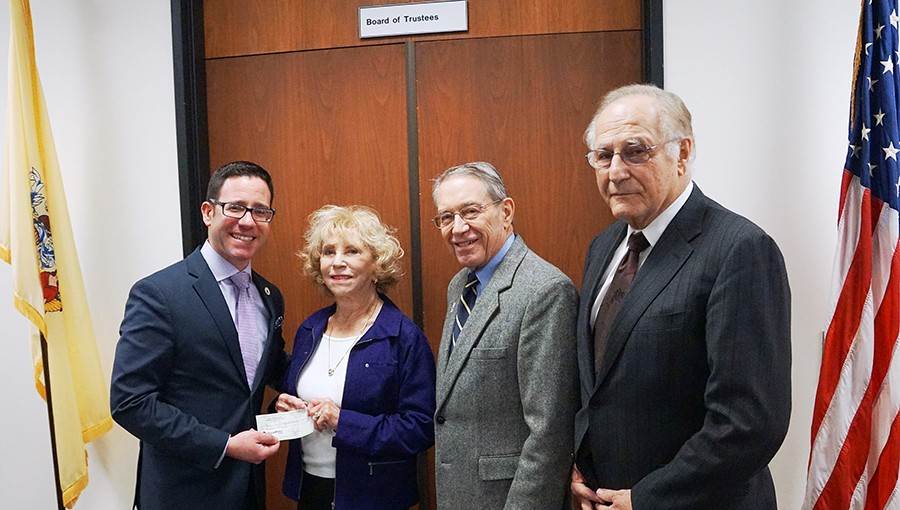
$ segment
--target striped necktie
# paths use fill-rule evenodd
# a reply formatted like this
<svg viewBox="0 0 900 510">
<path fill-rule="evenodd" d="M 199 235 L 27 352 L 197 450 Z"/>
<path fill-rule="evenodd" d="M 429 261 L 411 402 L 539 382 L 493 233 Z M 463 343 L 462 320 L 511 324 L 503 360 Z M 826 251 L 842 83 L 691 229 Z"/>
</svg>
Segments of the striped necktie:
<svg viewBox="0 0 900 510">
<path fill-rule="evenodd" d="M 462 329 L 471 313 L 477 298 L 477 288 L 478 280 L 474 271 L 469 271 L 464 288 L 457 305 L 457 311 L 449 348 L 451 354 Z"/>
</svg>

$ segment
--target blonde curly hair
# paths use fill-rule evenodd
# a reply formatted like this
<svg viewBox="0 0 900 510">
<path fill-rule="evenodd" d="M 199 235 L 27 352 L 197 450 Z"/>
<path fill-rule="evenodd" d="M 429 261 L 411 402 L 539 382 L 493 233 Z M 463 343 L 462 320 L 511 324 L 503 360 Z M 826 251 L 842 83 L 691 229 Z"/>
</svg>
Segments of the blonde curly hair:
<svg viewBox="0 0 900 510">
<path fill-rule="evenodd" d="M 372 254 L 375 260 L 376 289 L 380 292 L 384 292 L 396 283 L 402 275 L 400 260 L 404 253 L 399 241 L 394 235 L 395 229 L 384 224 L 375 210 L 365 206 L 354 205 L 348 206 L 327 205 L 312 213 L 308 218 L 309 227 L 304 235 L 305 245 L 297 254 L 303 263 L 303 271 L 324 288 L 324 279 L 320 269 L 321 250 L 326 240 L 334 235 L 345 240 L 352 235 L 358 236 L 362 243 Z"/>
</svg>

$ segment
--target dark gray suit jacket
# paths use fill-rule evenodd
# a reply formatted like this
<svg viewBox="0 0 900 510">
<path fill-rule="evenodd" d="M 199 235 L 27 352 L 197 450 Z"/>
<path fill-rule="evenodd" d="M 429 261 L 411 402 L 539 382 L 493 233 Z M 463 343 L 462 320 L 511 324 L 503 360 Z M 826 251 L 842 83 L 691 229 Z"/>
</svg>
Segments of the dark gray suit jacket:
<svg viewBox="0 0 900 510">
<path fill-rule="evenodd" d="M 199 249 L 183 260 L 136 283 L 129 296 L 116 350 L 111 386 L 112 417 L 141 441 L 135 504 L 142 510 L 161 510 L 210 508 L 225 510 L 263 509 L 265 492 L 264 465 L 254 465 L 225 457 L 216 468 L 230 435 L 256 426 L 255 415 L 259 413 L 266 383 L 277 384 L 282 377 L 286 359 L 283 350 L 282 326 L 284 303 L 279 289 L 254 272 L 253 279 L 270 314 L 269 334 L 253 387 L 248 386 L 236 329 L 224 297 Z"/>
<path fill-rule="evenodd" d="M 474 309 L 461 333 L 451 356 L 446 356 L 456 309 L 469 270 L 459 271 L 448 287 L 448 308 L 438 359 L 436 429 L 436 479 L 438 508 L 447 510 L 510 509 L 556 510 L 562 508 L 572 462 L 572 421 L 577 405 L 577 384 L 573 340 L 577 294 L 568 276 L 529 250 L 522 239 L 518 237 L 477 299 Z"/>
<path fill-rule="evenodd" d="M 790 292 L 782 255 L 773 240 L 754 224 L 708 199 L 696 186 L 687 202 L 673 219 L 641 267 L 612 326 L 601 370 L 594 374 L 590 313 L 604 271 L 628 228 L 623 221 L 614 224 L 594 239 L 588 252 L 577 326 L 581 408 L 576 417 L 577 464 L 594 488 L 631 489 L 634 510 L 776 508 L 773 482 L 767 465 L 784 440 L 790 415 Z"/>
</svg>

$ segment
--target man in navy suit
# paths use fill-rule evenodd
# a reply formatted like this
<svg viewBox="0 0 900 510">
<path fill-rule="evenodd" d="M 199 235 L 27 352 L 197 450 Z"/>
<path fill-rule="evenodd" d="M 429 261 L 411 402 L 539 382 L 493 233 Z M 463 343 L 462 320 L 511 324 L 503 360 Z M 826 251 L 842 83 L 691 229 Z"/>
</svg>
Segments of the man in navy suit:
<svg viewBox="0 0 900 510">
<path fill-rule="evenodd" d="M 784 440 L 790 416 L 790 292 L 782 255 L 773 240 L 757 226 L 706 197 L 691 180 L 689 166 L 694 146 L 690 113 L 678 96 L 652 86 L 632 85 L 612 91 L 605 97 L 585 133 L 588 163 L 594 168 L 600 193 L 618 220 L 593 240 L 587 255 L 576 333 L 582 404 L 575 425 L 576 462 L 571 489 L 580 509 L 657 510 L 776 508 L 774 485 L 767 465 Z"/>
<path fill-rule="evenodd" d="M 159 510 L 211 508 L 217 510 L 264 510 L 265 488 L 263 461 L 279 449 L 276 437 L 253 430 L 267 383 L 278 384 L 285 366 L 282 332 L 284 302 L 279 289 L 251 269 L 251 259 L 266 242 L 274 214 L 272 179 L 266 170 L 252 162 L 238 161 L 224 165 L 213 174 L 201 212 L 208 231 L 208 241 L 183 260 L 137 282 L 130 292 L 117 346 L 111 381 L 111 406 L 113 419 L 140 440 L 135 506 L 142 510 Z"/>
</svg>

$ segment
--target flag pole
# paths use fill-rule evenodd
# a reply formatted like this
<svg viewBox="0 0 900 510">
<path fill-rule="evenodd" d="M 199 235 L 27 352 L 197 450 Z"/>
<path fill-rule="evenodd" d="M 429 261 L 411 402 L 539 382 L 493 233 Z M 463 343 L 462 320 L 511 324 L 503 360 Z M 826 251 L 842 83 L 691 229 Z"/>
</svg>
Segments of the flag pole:
<svg viewBox="0 0 900 510">
<path fill-rule="evenodd" d="M 46 399 L 47 412 L 49 424 L 51 445 L 51 449 L 54 472 L 54 478 L 56 490 L 57 510 L 66 510 L 63 502 L 62 489 L 60 483 L 59 463 L 58 459 L 57 450 L 53 410 L 52 405 L 50 377 L 48 355 L 48 345 L 43 333 L 40 333 L 40 339 L 43 373 L 43 381 Z"/>
</svg>

